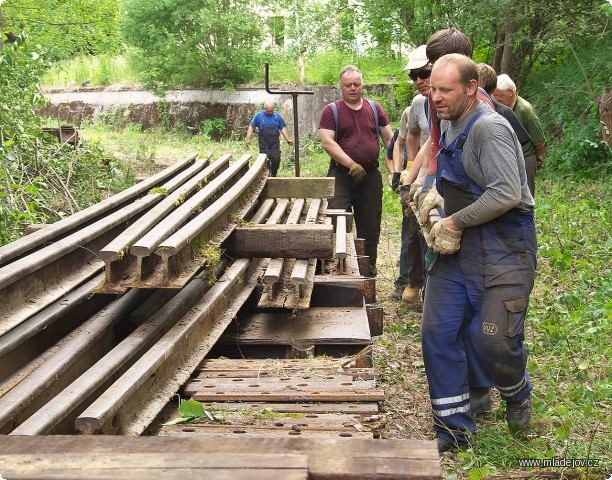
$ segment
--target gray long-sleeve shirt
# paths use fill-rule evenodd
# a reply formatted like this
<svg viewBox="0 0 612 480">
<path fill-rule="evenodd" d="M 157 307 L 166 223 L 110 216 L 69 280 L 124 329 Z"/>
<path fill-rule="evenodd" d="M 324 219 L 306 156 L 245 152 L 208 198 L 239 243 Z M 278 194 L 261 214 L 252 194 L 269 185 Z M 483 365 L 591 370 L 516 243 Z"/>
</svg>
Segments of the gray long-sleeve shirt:
<svg viewBox="0 0 612 480">
<path fill-rule="evenodd" d="M 452 215 L 453 222 L 461 229 L 482 224 L 498 217 L 512 208 L 527 212 L 533 210 L 535 202 L 528 188 L 524 159 L 521 146 L 508 121 L 495 112 L 483 114 L 471 128 L 463 148 L 462 162 L 467 175 L 485 191 L 478 200 Z M 479 100 L 474 109 L 458 122 L 442 121 L 441 131 L 445 136 L 446 145 L 450 144 L 465 128 L 474 115 L 480 110 L 489 108 Z"/>
</svg>

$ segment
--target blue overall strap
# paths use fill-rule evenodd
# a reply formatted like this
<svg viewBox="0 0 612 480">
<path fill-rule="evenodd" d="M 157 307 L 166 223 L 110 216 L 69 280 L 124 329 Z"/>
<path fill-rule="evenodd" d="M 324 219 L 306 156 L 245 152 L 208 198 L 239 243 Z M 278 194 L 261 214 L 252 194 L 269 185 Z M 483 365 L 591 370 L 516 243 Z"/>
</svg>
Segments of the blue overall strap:
<svg viewBox="0 0 612 480">
<path fill-rule="evenodd" d="M 335 135 L 334 140 L 337 141 L 338 131 L 338 111 L 337 107 L 336 102 L 332 102 L 330 105 L 333 113 L 335 126 Z M 377 134 L 377 138 L 380 136 L 378 112 L 374 102 L 375 101 L 369 100 L 368 101 L 373 111 L 375 119 L 376 130 Z"/>
<path fill-rule="evenodd" d="M 488 112 L 493 112 L 488 108 L 479 111 L 470 121 L 465 128 L 461 134 L 446 148 L 445 136 L 446 132 L 441 135 L 440 141 L 440 145 L 441 149 L 444 148 L 452 152 L 456 150 L 462 150 L 464 144 L 466 140 L 468 134 L 474 124 L 480 117 L 483 113 Z"/>
<path fill-rule="evenodd" d="M 274 126 L 280 131 L 279 127 L 280 123 L 278 118 L 279 114 L 277 112 L 273 112 L 273 124 L 268 124 L 268 122 L 266 122 L 267 115 L 265 113 L 261 115 L 260 116 L 260 120 L 258 128 L 260 132 L 261 131 L 267 126 Z"/>
</svg>

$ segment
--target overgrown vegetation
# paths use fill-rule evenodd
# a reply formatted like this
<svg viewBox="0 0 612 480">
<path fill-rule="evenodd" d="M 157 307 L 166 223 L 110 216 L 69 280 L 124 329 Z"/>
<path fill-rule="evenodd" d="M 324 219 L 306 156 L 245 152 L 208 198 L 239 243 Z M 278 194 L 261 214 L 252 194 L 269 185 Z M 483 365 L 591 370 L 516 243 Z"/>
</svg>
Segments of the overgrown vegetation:
<svg viewBox="0 0 612 480">
<path fill-rule="evenodd" d="M 40 46 L 31 45 L 24 32 L 15 38 L 3 31 L 3 42 L 8 42 L 0 52 L 0 200 L 0 244 L 5 244 L 23 235 L 25 226 L 31 224 L 50 223 L 99 201 L 110 193 L 123 189 L 133 181 L 129 165 L 123 165 L 107 153 L 95 142 L 84 141 L 77 150 L 68 144 L 58 144 L 55 138 L 42 132 L 42 120 L 36 115 L 36 108 L 42 104 L 43 98 L 37 86 L 38 79 L 46 65 L 40 52 Z"/>
</svg>

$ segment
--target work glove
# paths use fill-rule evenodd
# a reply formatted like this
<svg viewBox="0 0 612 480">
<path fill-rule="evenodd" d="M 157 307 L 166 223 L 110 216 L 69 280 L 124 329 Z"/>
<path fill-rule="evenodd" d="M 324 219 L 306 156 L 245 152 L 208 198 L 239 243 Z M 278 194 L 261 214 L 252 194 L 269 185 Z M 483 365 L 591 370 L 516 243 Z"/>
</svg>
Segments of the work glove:
<svg viewBox="0 0 612 480">
<path fill-rule="evenodd" d="M 351 167 L 350 168 L 348 173 L 350 177 L 351 176 L 356 184 L 360 184 L 365 180 L 367 176 L 367 172 L 365 170 L 360 164 L 356 163 Z"/>
<path fill-rule="evenodd" d="M 410 200 L 409 194 L 410 192 L 411 185 L 400 185 L 399 188 L 399 192 L 402 206 L 405 208 L 410 208 L 409 204 Z"/>
<path fill-rule="evenodd" d="M 397 192 L 399 191 L 400 179 L 400 173 L 398 172 L 394 172 L 392 175 L 391 186 L 394 191 Z"/>
<path fill-rule="evenodd" d="M 420 182 L 416 181 L 411 184 L 410 193 L 410 199 L 416 202 L 416 198 L 421 189 L 422 185 L 422 181 Z"/>
<path fill-rule="evenodd" d="M 400 184 L 404 184 L 407 177 L 409 173 L 409 169 L 404 169 L 400 174 Z"/>
<path fill-rule="evenodd" d="M 431 229 L 431 235 L 433 238 L 433 243 L 432 248 L 435 253 L 444 254 L 452 254 L 456 252 L 460 249 L 460 243 L 463 230 L 457 231 L 452 230 L 445 225 L 443 221 L 438 221 Z"/>
<path fill-rule="evenodd" d="M 437 207 L 444 208 L 444 199 L 439 194 L 436 188 L 431 188 L 427 194 L 423 199 L 419 207 L 419 218 L 421 225 L 425 225 L 429 220 L 430 214 L 433 209 Z"/>
</svg>

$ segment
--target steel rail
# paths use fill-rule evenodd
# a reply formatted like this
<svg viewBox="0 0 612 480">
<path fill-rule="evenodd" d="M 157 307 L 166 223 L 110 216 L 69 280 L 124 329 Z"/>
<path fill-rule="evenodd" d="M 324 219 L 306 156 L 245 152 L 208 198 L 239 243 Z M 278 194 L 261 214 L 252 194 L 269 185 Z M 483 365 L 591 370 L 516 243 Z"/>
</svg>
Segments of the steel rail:
<svg viewBox="0 0 612 480">
<path fill-rule="evenodd" d="M 73 421 L 96 397 L 96 392 L 100 393 L 110 386 L 118 373 L 126 371 L 133 364 L 181 318 L 185 315 L 210 287 L 206 272 L 196 277 L 177 293 L 166 290 L 156 290 L 145 302 L 130 313 L 129 318 L 134 324 L 143 321 L 135 330 L 88 369 L 12 431 L 11 435 L 36 435 L 52 433 L 74 433 Z M 265 199 L 250 222 L 260 222 L 271 212 L 275 199 Z M 37 392 L 46 385 L 38 386 L 30 382 L 28 386 Z M 219 274 L 227 262 L 222 261 L 218 267 Z M 52 365 L 58 362 L 53 356 L 47 363 Z M 58 370 L 52 368 L 51 375 Z"/>
<path fill-rule="evenodd" d="M 85 434 L 101 433 L 141 434 L 190 375 L 213 346 L 255 288 L 262 260 L 239 259 L 229 266 L 223 275 L 172 328 L 143 355 L 114 383 L 75 419 L 75 428 Z M 270 213 L 275 203 L 273 199 L 266 199 L 251 218 L 252 223 L 261 223 Z M 271 218 L 282 214 L 286 210 L 286 205 L 275 208 Z M 27 430 L 25 426 L 20 432 L 36 432 L 47 429 L 48 425 Z M 194 278 L 187 286 L 200 282 Z M 180 293 L 173 301 L 180 303 Z M 160 311 L 159 315 L 163 317 L 166 312 Z"/>
<path fill-rule="evenodd" d="M 0 382 L 25 365 L 61 338 L 65 334 L 112 300 L 112 296 L 98 295 L 94 297 L 92 291 L 103 279 L 103 274 L 98 274 L 88 280 L 71 292 L 0 337 Z"/>
<path fill-rule="evenodd" d="M 34 371 L 0 398 L 0 433 L 7 433 L 13 429 L 14 425 L 19 423 L 44 405 L 48 399 L 66 386 L 102 356 L 112 342 L 114 334 L 113 327 L 149 296 L 152 291 L 133 289 L 111 305 L 92 317 L 71 333 L 63 347 L 48 359 Z"/>
<path fill-rule="evenodd" d="M 95 221 L 101 216 L 130 202 L 142 194 L 157 186 L 162 182 L 183 170 L 191 163 L 195 161 L 197 154 L 191 155 L 143 181 L 123 191 L 70 216 L 60 220 L 26 236 L 0 247 L 0 266 L 7 264 L 11 260 L 15 259 L 35 248 L 61 235 L 66 234 L 88 222 Z"/>
<path fill-rule="evenodd" d="M 159 245 L 154 253 L 162 258 L 162 276 L 157 278 L 156 285 L 172 287 L 182 287 L 202 264 L 202 260 L 197 257 L 201 255 L 201 247 L 205 245 L 216 235 L 215 242 L 221 244 L 236 226 L 230 224 L 232 215 L 242 219 L 246 214 L 256 203 L 260 194 L 264 187 L 268 172 L 264 170 L 266 154 L 260 154 L 248 172 L 204 211 Z"/>
<path fill-rule="evenodd" d="M 127 223 L 164 198 L 163 193 L 150 193 L 145 196 L 45 247 L 0 268 L 0 294 L 8 300 L 0 304 L 0 335 L 4 334 L 63 295 L 67 294 L 79 284 L 102 269 L 103 263 L 97 256 L 99 250 L 124 229 Z M 163 184 L 162 191 L 172 192 L 203 167 L 199 164 L 183 171 Z"/>
<path fill-rule="evenodd" d="M 227 185 L 232 182 L 240 182 L 239 177 L 247 172 L 250 155 L 245 155 L 189 199 L 160 222 L 130 248 L 130 254 L 136 258 L 136 263 L 130 275 L 119 283 L 125 287 L 138 287 L 149 288 L 163 286 L 177 286 L 164 284 L 166 278 L 163 274 L 164 268 L 164 260 L 158 255 L 154 255 L 156 248 L 167 238 L 194 220 L 194 215 L 199 211 L 207 208 L 215 198 L 227 190 Z M 185 285 L 183 281 L 179 286 Z"/>
<path fill-rule="evenodd" d="M 134 362 L 181 318 L 185 315 L 206 289 L 210 288 L 205 276 L 200 275 L 196 277 L 184 288 L 158 309 L 135 330 L 74 381 L 14 430 L 10 435 L 39 435 L 57 432 L 58 425 L 65 424 L 58 429 L 74 433 L 74 418 L 83 411 L 97 391 L 102 388 L 108 388 L 118 372 L 126 371 Z M 144 304 L 152 303 L 155 309 L 160 306 L 150 299 Z M 65 422 L 66 418 L 73 422 Z M 160 289 L 159 293 L 166 293 Z"/>
<path fill-rule="evenodd" d="M 109 291 L 116 291 L 119 286 L 114 286 L 120 279 L 133 269 L 137 258 L 129 252 L 130 248 L 141 238 L 170 213 L 193 195 L 195 191 L 201 190 L 206 184 L 228 168 L 231 155 L 224 155 L 215 162 L 200 172 L 148 211 L 147 215 L 143 216 L 132 224 L 110 243 L 103 248 L 99 253 L 100 258 L 105 262 L 105 285 Z"/>
</svg>

